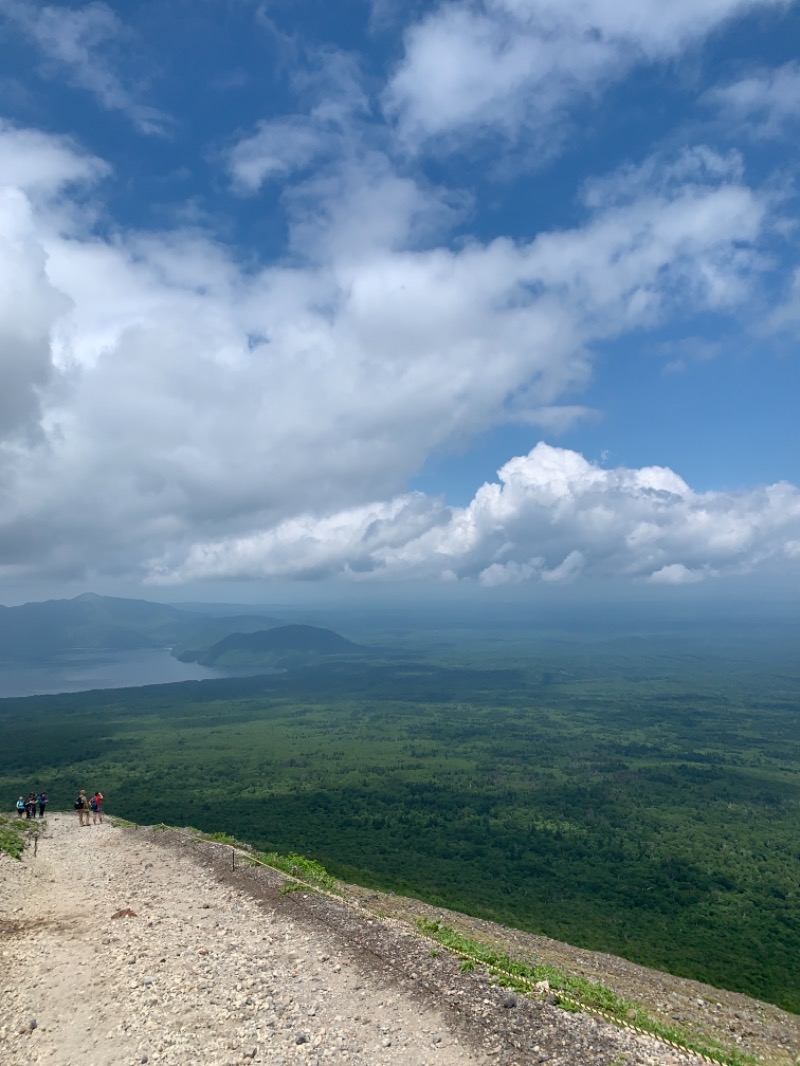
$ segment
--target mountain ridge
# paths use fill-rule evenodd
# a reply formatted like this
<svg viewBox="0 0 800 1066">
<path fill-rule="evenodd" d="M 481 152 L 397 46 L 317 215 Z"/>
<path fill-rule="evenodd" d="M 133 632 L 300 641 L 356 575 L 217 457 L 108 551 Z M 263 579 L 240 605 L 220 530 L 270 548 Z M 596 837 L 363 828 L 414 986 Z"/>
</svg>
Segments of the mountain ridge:
<svg viewBox="0 0 800 1066">
<path fill-rule="evenodd" d="M 115 651 L 165 647 L 187 641 L 211 627 L 217 640 L 239 627 L 279 625 L 278 619 L 254 615 L 213 618 L 198 612 L 145 600 L 110 597 L 87 592 L 73 598 L 33 602 L 11 607 L 0 605 L 0 662 L 41 662 L 70 651 Z"/>
</svg>

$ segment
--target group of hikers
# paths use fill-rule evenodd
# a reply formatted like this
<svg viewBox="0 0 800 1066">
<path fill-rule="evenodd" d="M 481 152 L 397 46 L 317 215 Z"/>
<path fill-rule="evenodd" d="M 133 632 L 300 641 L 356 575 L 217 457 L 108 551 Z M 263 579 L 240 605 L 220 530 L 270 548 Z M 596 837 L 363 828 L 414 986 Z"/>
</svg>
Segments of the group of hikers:
<svg viewBox="0 0 800 1066">
<path fill-rule="evenodd" d="M 104 822 L 103 811 L 103 795 L 99 790 L 88 798 L 83 788 L 74 802 L 74 808 L 78 813 L 80 826 L 100 823 Z M 18 818 L 36 819 L 38 809 L 38 817 L 44 818 L 48 803 L 48 794 L 43 791 L 38 794 L 31 792 L 26 799 L 21 794 L 16 804 Z"/>
<path fill-rule="evenodd" d="M 88 799 L 85 790 L 81 789 L 77 798 L 74 804 L 79 816 L 79 823 L 81 826 L 101 823 L 104 821 L 102 808 L 103 798 L 102 792 L 98 791 Z"/>
<path fill-rule="evenodd" d="M 25 817 L 32 819 L 36 818 L 37 810 L 40 818 L 44 818 L 48 802 L 48 797 L 46 792 L 43 791 L 37 795 L 33 792 L 29 793 L 27 799 L 21 794 L 16 804 L 17 813 L 20 818 Z"/>
</svg>

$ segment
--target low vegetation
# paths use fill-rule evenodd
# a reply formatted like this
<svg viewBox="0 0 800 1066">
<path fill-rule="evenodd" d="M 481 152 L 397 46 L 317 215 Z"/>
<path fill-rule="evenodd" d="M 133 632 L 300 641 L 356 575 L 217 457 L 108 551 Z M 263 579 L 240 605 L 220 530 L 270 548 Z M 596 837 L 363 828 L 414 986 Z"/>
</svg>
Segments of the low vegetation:
<svg viewBox="0 0 800 1066">
<path fill-rule="evenodd" d="M 549 995 L 554 1003 L 567 1009 L 588 1011 L 625 1026 L 629 1026 L 680 1047 L 700 1053 L 728 1066 L 746 1066 L 756 1060 L 705 1036 L 689 1032 L 687 1029 L 664 1023 L 633 1002 L 619 995 L 600 983 L 572 976 L 548 964 L 529 965 L 497 951 L 489 946 L 468 938 L 437 921 L 418 919 L 417 926 L 422 933 L 462 958 L 463 967 L 481 965 L 502 985 L 526 995 L 534 994 Z"/>
<path fill-rule="evenodd" d="M 39 831 L 41 823 L 26 819 L 21 819 L 15 815 L 6 815 L 0 814 L 0 851 L 5 853 L 17 859 L 21 858 L 25 848 Z"/>
</svg>

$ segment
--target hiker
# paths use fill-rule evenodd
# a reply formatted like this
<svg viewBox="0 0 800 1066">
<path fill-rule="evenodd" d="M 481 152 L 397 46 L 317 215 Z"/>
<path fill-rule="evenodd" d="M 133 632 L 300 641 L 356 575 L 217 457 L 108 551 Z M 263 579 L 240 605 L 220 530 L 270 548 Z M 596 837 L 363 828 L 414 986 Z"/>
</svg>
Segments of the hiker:
<svg viewBox="0 0 800 1066">
<path fill-rule="evenodd" d="M 75 808 L 78 812 L 80 826 L 90 826 L 89 816 L 90 812 L 90 806 L 89 801 L 86 796 L 85 790 L 81 789 L 75 803 Z"/>
<path fill-rule="evenodd" d="M 46 809 L 48 802 L 48 797 L 47 792 L 43 791 L 39 794 L 38 801 L 39 818 L 44 818 Z"/>
<path fill-rule="evenodd" d="M 37 802 L 35 793 L 31 792 L 25 802 L 25 808 L 26 816 L 29 820 L 35 818 Z"/>
<path fill-rule="evenodd" d="M 90 806 L 92 813 L 92 820 L 94 824 L 103 823 L 103 815 L 102 806 L 103 796 L 99 789 L 92 797 L 90 801 Z"/>
<path fill-rule="evenodd" d="M 20 818 L 25 814 L 26 809 L 25 800 L 21 794 L 16 804 L 17 813 Z"/>
</svg>

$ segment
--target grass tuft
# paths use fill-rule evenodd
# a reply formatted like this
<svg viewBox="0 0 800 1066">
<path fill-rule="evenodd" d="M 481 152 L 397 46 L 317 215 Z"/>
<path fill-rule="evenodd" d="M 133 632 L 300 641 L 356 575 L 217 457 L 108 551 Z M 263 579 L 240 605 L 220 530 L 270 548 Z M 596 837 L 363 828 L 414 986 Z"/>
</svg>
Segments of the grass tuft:
<svg viewBox="0 0 800 1066">
<path fill-rule="evenodd" d="M 624 1025 L 633 1026 L 665 1041 L 707 1056 L 726 1066 L 752 1066 L 757 1060 L 735 1049 L 727 1048 L 711 1038 L 693 1034 L 680 1027 L 665 1023 L 653 1017 L 643 1008 L 601 984 L 570 975 L 549 964 L 528 965 L 479 942 L 466 937 L 437 921 L 418 919 L 416 925 L 421 932 L 463 958 L 459 967 L 464 973 L 480 962 L 499 984 L 530 996 L 538 982 L 546 982 L 546 987 L 562 1009 L 597 1013 L 610 1020 Z"/>
<path fill-rule="evenodd" d="M 273 852 L 268 853 L 256 853 L 256 858 L 265 864 L 281 871 L 313 887 L 323 889 L 329 892 L 338 893 L 338 885 L 336 880 L 320 863 L 295 853 L 283 856 Z"/>
<path fill-rule="evenodd" d="M 40 823 L 27 819 L 21 819 L 17 816 L 0 815 L 0 852 L 4 852 L 14 858 L 20 860 L 25 847 L 29 840 L 39 832 Z"/>
</svg>

